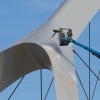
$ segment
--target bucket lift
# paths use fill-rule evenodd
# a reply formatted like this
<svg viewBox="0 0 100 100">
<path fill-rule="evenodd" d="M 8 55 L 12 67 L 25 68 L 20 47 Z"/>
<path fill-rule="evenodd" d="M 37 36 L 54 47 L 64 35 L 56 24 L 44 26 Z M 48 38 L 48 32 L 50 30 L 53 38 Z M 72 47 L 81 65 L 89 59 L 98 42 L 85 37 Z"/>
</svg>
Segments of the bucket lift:
<svg viewBox="0 0 100 100">
<path fill-rule="evenodd" d="M 72 30 L 68 28 L 61 28 L 61 33 L 60 31 L 58 35 L 59 37 L 59 45 L 62 46 L 68 45 L 70 43 L 70 39 L 72 36 Z"/>
<path fill-rule="evenodd" d="M 68 46 L 70 42 L 71 44 L 71 42 L 85 49 L 86 50 L 91 52 L 92 54 L 100 59 L 100 53 L 99 52 L 84 45 L 79 43 L 72 39 L 72 34 L 73 36 L 72 31 L 70 28 L 60 28 L 60 31 L 58 32 L 59 34 L 58 33 L 59 39 L 59 45 L 62 46 Z M 64 31 L 67 30 L 67 32 Z"/>
</svg>

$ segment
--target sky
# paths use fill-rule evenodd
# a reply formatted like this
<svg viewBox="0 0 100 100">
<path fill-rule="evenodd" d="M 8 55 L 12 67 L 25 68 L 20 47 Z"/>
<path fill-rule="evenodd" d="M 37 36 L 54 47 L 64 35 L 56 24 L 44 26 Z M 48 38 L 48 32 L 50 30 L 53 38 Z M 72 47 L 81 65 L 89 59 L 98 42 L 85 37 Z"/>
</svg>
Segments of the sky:
<svg viewBox="0 0 100 100">
<path fill-rule="evenodd" d="M 4 50 L 15 43 L 23 37 L 47 21 L 52 14 L 53 14 L 63 1 L 63 0 L 18 0 L 1 0 L 0 3 L 0 51 L 2 51 Z M 26 75 L 24 79 L 15 93 L 10 100 L 40 100 L 40 71 L 36 71 Z M 96 49 L 94 50 L 100 51 L 100 44 L 99 46 L 100 38 L 99 40 L 100 34 L 100 10 L 94 17 L 91 21 L 91 48 Z M 82 81 L 88 95 L 88 83 L 89 85 L 88 78 L 88 69 L 75 54 L 74 56 L 76 69 Z M 53 76 L 53 74 L 52 72 L 47 70 L 43 70 L 43 99 L 45 95 L 50 83 Z M 6 89 L 1 93 L 0 94 L 0 100 L 7 100 L 10 95 L 16 86 L 18 84 L 19 80 L 17 81 Z M 91 67 L 94 72 L 98 75 L 98 73 L 100 69 L 100 60 L 91 54 Z M 88 46 L 88 41 L 89 37 L 88 35 L 89 31 L 88 28 L 88 24 L 87 26 L 77 40 L 79 42 L 83 44 Z M 85 50 L 79 47 L 74 45 L 75 50 L 77 51 L 86 62 L 88 65 L 89 60 L 88 59 L 88 52 Z M 56 100 L 56 96 L 54 82 L 47 97 L 47 100 Z M 77 79 L 78 84 L 79 98 L 79 100 L 86 100 L 86 98 L 84 94 L 80 84 L 78 80 Z M 94 96 L 94 100 L 99 100 L 100 96 L 100 81 L 97 85 L 97 89 L 95 94 Z M 94 86 L 96 81 L 96 79 L 92 73 L 91 74 L 91 94 L 92 96 Z"/>
</svg>

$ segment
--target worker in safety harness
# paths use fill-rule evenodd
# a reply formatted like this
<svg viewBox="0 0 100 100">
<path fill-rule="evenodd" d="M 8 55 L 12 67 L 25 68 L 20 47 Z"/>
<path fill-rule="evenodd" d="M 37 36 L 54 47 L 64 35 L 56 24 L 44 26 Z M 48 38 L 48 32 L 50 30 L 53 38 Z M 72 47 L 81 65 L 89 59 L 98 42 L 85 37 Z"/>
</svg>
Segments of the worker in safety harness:
<svg viewBox="0 0 100 100">
<path fill-rule="evenodd" d="M 68 37 L 72 38 L 71 37 L 73 36 L 72 31 L 70 28 L 67 33 Z"/>
<path fill-rule="evenodd" d="M 57 33 L 62 34 L 63 37 L 65 37 L 65 32 L 62 30 L 68 30 L 67 35 L 69 35 L 67 36 L 71 38 L 73 34 L 72 35 L 72 30 L 67 28 L 62 29 L 64 28 L 61 28 L 56 30 L 54 29 L 53 31 L 54 33 L 52 37 Z"/>
</svg>

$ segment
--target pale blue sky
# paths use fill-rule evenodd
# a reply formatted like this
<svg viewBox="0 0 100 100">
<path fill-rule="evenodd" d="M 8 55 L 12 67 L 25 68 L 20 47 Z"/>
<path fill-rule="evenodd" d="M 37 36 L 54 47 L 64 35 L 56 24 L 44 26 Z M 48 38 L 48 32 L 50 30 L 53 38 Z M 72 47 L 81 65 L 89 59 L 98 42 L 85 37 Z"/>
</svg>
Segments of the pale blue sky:
<svg viewBox="0 0 100 100">
<path fill-rule="evenodd" d="M 32 31 L 39 26 L 46 22 L 47 20 L 59 6 L 63 1 L 63 0 L 19 0 L 1 0 L 0 3 L 0 51 L 2 51 Z M 15 93 L 12 97 L 11 100 L 40 100 L 40 78 L 39 71 L 35 71 L 37 72 L 33 72 L 26 76 L 19 87 Z M 100 11 L 99 11 L 96 16 L 92 19 L 91 24 L 91 47 L 98 51 L 100 51 L 100 44 L 99 46 L 100 39 Z M 77 56 L 75 56 L 75 63 L 77 71 L 78 71 L 81 78 L 88 93 L 88 70 L 83 63 L 79 60 Z M 43 73 L 43 99 L 45 95 L 51 80 L 53 76 L 51 71 L 44 70 Z M 7 100 L 7 99 L 17 84 L 19 82 L 17 81 L 1 93 L 0 94 L 0 100 Z M 97 58 L 91 55 L 91 66 L 97 75 L 100 69 L 100 60 Z M 77 41 L 86 45 L 88 45 L 88 25 L 86 28 L 78 39 Z M 80 48 L 81 47 L 74 46 L 75 48 L 87 63 L 88 65 L 88 52 Z M 53 84 L 47 98 L 47 100 L 56 100 L 55 90 L 54 83 Z M 78 81 L 78 84 L 79 94 L 80 100 L 86 100 L 86 98 L 80 85 Z M 99 100 L 100 96 L 100 81 L 97 86 L 96 95 L 95 93 L 94 100 Z M 91 95 L 92 93 L 96 78 L 92 75 L 91 82 L 92 82 L 91 87 Z"/>
</svg>

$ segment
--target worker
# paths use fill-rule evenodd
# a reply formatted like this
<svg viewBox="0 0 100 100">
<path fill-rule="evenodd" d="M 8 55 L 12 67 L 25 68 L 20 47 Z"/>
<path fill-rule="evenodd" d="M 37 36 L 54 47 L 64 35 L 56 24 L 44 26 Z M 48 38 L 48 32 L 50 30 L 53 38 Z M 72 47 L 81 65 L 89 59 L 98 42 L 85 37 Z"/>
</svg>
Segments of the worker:
<svg viewBox="0 0 100 100">
<path fill-rule="evenodd" d="M 64 30 L 63 32 L 61 27 L 60 29 L 56 30 L 54 29 L 53 31 L 54 33 L 52 37 L 57 33 L 63 34 L 62 35 L 64 38 L 65 36 Z"/>
<path fill-rule="evenodd" d="M 67 33 L 68 37 L 71 38 L 73 34 L 72 35 L 72 30 L 70 28 Z"/>
</svg>

